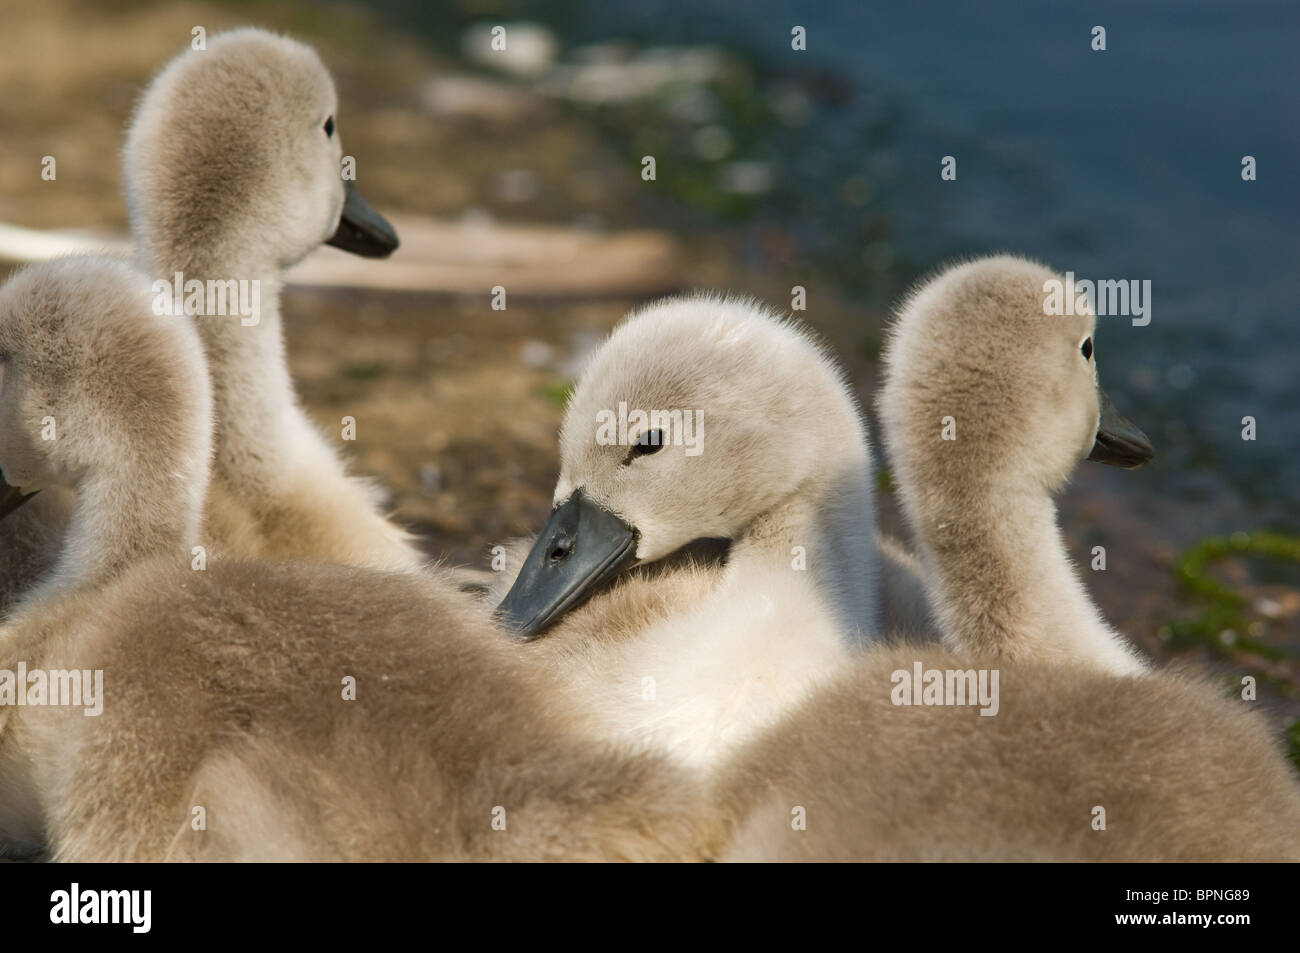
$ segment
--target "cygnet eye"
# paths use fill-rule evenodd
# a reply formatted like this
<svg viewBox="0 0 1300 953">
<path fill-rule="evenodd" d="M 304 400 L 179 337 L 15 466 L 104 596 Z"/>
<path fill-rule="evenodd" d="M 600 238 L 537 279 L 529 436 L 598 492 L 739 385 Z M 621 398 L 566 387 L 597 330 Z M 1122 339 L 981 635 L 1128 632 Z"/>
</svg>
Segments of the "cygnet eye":
<svg viewBox="0 0 1300 953">
<path fill-rule="evenodd" d="M 323 127 L 327 137 L 332 137 L 335 127 L 334 117 L 331 115 L 326 120 Z"/>
<path fill-rule="evenodd" d="M 1081 346 L 1081 352 L 1085 360 L 1090 360 L 1093 354 L 1093 344 L 1092 339 L 1089 335 L 1083 342 Z"/>
<path fill-rule="evenodd" d="M 631 453 L 636 456 L 645 456 L 658 452 L 664 446 L 664 434 L 662 430 L 656 429 L 642 432 L 633 446 Z"/>
</svg>

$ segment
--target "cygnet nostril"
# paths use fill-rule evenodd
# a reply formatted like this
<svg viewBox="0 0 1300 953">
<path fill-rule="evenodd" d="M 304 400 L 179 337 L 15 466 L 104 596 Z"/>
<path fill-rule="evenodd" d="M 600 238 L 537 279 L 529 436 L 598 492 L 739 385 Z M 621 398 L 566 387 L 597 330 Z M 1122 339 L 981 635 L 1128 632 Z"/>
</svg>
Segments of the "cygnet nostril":
<svg viewBox="0 0 1300 953">
<path fill-rule="evenodd" d="M 549 561 L 553 563 L 562 561 L 570 555 L 573 549 L 574 541 L 571 536 L 565 535 L 554 541 L 548 554 Z"/>
</svg>

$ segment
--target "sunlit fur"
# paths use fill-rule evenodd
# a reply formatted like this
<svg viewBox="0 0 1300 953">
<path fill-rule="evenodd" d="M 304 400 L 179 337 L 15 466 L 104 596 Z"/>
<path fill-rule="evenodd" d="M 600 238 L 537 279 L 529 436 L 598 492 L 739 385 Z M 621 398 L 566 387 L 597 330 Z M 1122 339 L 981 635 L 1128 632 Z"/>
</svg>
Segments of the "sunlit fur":
<svg viewBox="0 0 1300 953">
<path fill-rule="evenodd" d="M 378 568 L 415 569 L 424 563 L 410 536 L 380 515 L 375 487 L 347 475 L 338 455 L 298 405 L 286 364 L 278 300 L 285 270 L 328 239 L 337 226 L 344 200 L 339 132 L 328 138 L 321 126 L 338 108 L 333 82 L 314 51 L 295 41 L 251 28 L 210 37 L 206 50 L 186 50 L 159 73 L 142 96 L 128 129 L 123 172 L 137 257 L 151 280 L 244 280 L 260 281 L 260 322 L 246 327 L 237 313 L 196 317 L 211 371 L 216 415 L 216 453 L 202 542 L 212 551 L 245 555 L 293 555 Z M 57 488 L 33 499 L 0 526 L 0 619 L 18 597 L 51 569 L 72 511 L 71 495 Z"/>
<path fill-rule="evenodd" d="M 566 500 L 577 488 L 639 529 L 638 554 L 647 563 L 520 651 L 554 674 L 563 691 L 593 708 L 612 735 L 648 743 L 695 767 L 708 767 L 838 669 L 878 632 L 877 563 L 869 450 L 859 410 L 835 362 L 799 328 L 746 301 L 700 296 L 659 301 L 625 320 L 591 359 L 566 410 L 555 502 Z M 629 445 L 601 445 L 597 438 L 597 412 L 617 412 L 621 402 L 631 411 L 702 411 L 702 453 L 692 457 L 675 441 L 654 454 L 629 457 Z M 680 558 L 680 548 L 702 537 L 730 540 L 725 560 Z"/>
<path fill-rule="evenodd" d="M 850 671 L 803 702 L 796 712 L 739 756 L 717 790 L 716 801 L 736 818 L 735 836 L 723 858 L 752 861 L 1185 861 L 1300 860 L 1300 784 L 1254 705 L 1193 675 L 1166 672 L 1122 677 L 1081 662 L 1033 660 L 1000 663 L 998 714 L 981 717 L 977 707 L 894 706 L 892 672 L 912 671 L 915 661 L 930 669 L 971 669 L 971 660 L 942 651 L 882 647 L 861 658 Z M 795 830 L 796 808 L 803 808 L 804 830 Z"/>
<path fill-rule="evenodd" d="M 45 847 L 54 860 L 433 859 L 684 859 L 712 854 L 719 838 L 694 783 L 654 756 L 627 756 L 587 738 L 582 718 L 547 690 L 449 578 L 302 562 L 215 558 L 199 570 L 192 558 L 209 458 L 210 412 L 204 356 L 189 321 L 151 315 L 143 277 L 120 262 L 80 258 L 30 268 L 0 290 L 0 353 L 5 356 L 0 401 L 0 466 L 21 486 L 57 483 L 76 490 L 77 504 L 55 575 L 24 600 L 0 633 L 0 668 L 103 670 L 103 714 L 87 717 L 80 708 L 0 707 L 0 842 L 12 853 Z M 57 441 L 39 439 L 46 415 L 61 422 Z M 347 678 L 355 679 L 355 701 L 343 698 Z"/>
<path fill-rule="evenodd" d="M 290 555 L 379 568 L 411 569 L 423 561 L 407 535 L 380 515 L 372 486 L 344 474 L 337 435 L 325 438 L 299 407 L 285 362 L 279 300 L 284 271 L 328 239 L 338 226 L 343 199 L 341 127 L 327 137 L 322 124 L 338 110 L 333 80 L 313 50 L 293 40 L 250 28 L 210 37 L 205 51 L 186 50 L 161 71 L 141 98 L 129 129 L 124 154 L 124 175 L 133 236 L 143 266 L 153 279 L 252 279 L 260 280 L 261 318 L 256 326 L 244 326 L 239 316 L 202 315 L 197 321 L 212 375 L 217 424 L 213 480 L 207 524 L 212 547 L 239 554 Z"/>
<path fill-rule="evenodd" d="M 1083 660 L 1111 672 L 1136 673 L 1144 667 L 1127 642 L 1104 622 L 1080 581 L 1061 539 L 1052 498 L 1093 445 L 1098 423 L 1096 360 L 1083 357 L 1080 346 L 1095 330 L 1095 318 L 1089 314 L 1044 315 L 1044 282 L 1058 277 L 1046 267 L 1005 255 L 952 267 L 923 285 L 902 306 L 886 347 L 884 384 L 878 398 L 883 436 L 908 521 L 925 564 L 929 595 L 947 646 L 967 656 L 992 655 L 1010 659 Z M 946 418 L 953 418 L 956 440 L 942 439 Z M 1104 358 L 1104 339 L 1094 353 Z"/>
<path fill-rule="evenodd" d="M 1042 315 L 1042 285 L 1053 273 L 1019 259 L 997 258 L 952 268 L 924 286 L 903 308 L 887 353 L 887 382 L 880 401 L 887 443 L 910 520 L 926 556 L 928 577 L 952 651 L 882 646 L 867 653 L 736 758 L 717 788 L 717 803 L 730 810 L 736 825 L 727 860 L 1300 860 L 1300 785 L 1254 706 L 1198 677 L 1170 671 L 1148 672 L 1100 620 L 1062 550 L 1049 497 L 1091 447 L 1098 416 L 1094 368 L 1077 347 L 1093 329 L 1092 317 L 1055 318 Z M 976 706 L 895 705 L 895 672 L 912 673 L 917 662 L 927 670 L 998 670 L 998 711 L 985 717 Z M 957 441 L 939 441 L 943 415 L 957 420 Z"/>
</svg>

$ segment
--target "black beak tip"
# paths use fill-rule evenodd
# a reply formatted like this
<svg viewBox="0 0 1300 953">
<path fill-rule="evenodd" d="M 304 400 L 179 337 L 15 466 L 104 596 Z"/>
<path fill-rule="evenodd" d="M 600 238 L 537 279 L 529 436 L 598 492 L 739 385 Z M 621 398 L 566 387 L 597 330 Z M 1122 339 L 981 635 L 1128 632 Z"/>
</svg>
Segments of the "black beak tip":
<svg viewBox="0 0 1300 953">
<path fill-rule="evenodd" d="M 345 183 L 345 201 L 335 233 L 327 240 L 327 244 L 363 257 L 374 258 L 387 258 L 401 245 L 394 227 L 369 204 L 352 181 L 348 179 Z"/>
<path fill-rule="evenodd" d="M 361 257 L 380 259 L 389 257 L 400 245 L 399 239 L 390 226 L 384 229 L 373 226 L 365 229 L 346 219 L 341 219 L 337 230 L 326 243 Z"/>
<path fill-rule="evenodd" d="M 525 561 L 515 582 L 494 613 L 498 623 L 525 642 L 539 637 L 556 621 L 635 562 L 637 534 L 634 528 L 590 499 L 579 488 L 567 501 L 556 508 Z"/>
<path fill-rule="evenodd" d="M 8 515 L 30 500 L 36 493 L 24 493 L 19 489 L 8 484 L 4 480 L 2 471 L 0 473 L 0 520 Z"/>
<path fill-rule="evenodd" d="M 542 614 L 536 614 L 528 618 L 523 618 L 503 603 L 496 608 L 493 613 L 493 618 L 500 627 L 520 642 L 531 642 L 544 630 L 546 621 Z"/>
<path fill-rule="evenodd" d="M 1088 459 L 1091 461 L 1130 470 L 1140 468 L 1153 458 L 1154 451 L 1150 443 L 1129 440 L 1121 441 L 1099 434 Z"/>
<path fill-rule="evenodd" d="M 1140 428 L 1117 411 L 1108 395 L 1099 388 L 1099 422 L 1094 444 L 1087 459 L 1097 462 L 1126 469 L 1138 469 L 1154 457 L 1154 449 L 1150 440 Z"/>
</svg>

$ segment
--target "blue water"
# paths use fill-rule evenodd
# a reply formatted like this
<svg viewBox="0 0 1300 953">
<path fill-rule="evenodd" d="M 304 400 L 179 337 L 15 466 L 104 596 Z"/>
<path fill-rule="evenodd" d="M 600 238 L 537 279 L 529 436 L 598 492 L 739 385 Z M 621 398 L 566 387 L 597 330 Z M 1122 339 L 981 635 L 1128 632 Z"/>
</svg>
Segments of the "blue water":
<svg viewBox="0 0 1300 953">
<path fill-rule="evenodd" d="M 841 103 L 819 107 L 813 122 L 773 150 L 782 187 L 808 197 L 783 224 L 807 236 L 830 235 L 814 252 L 853 258 L 864 218 L 886 215 L 894 258 L 929 268 L 953 256 L 1004 250 L 1021 251 L 1081 277 L 1152 280 L 1152 322 L 1138 329 L 1122 318 L 1102 319 L 1097 352 L 1105 384 L 1157 440 L 1163 487 L 1186 498 L 1231 495 L 1252 513 L 1296 529 L 1300 486 L 1300 318 L 1297 312 L 1300 199 L 1300 4 L 1292 0 L 1145 0 L 1120 3 L 993 0 L 913 3 L 848 0 L 801 4 L 774 0 L 596 0 L 564 4 L 563 20 L 553 4 L 521 5 L 517 14 L 550 23 L 568 46 L 620 37 L 653 44 L 712 44 L 739 51 L 770 72 L 826 71 L 844 79 L 852 93 Z M 870 180 L 872 197 L 866 209 L 847 207 L 836 198 L 839 182 L 857 174 Z M 957 158 L 958 181 L 941 182 L 938 165 L 945 154 Z M 808 52 L 790 50 L 790 27 L 807 27 Z M 1257 418 L 1258 440 L 1247 444 L 1240 436 L 1243 415 Z M 1241 180 L 1242 156 L 1256 156 L 1258 181 Z M 1091 27 L 1106 26 L 1108 50 L 1091 50 Z"/>
</svg>

